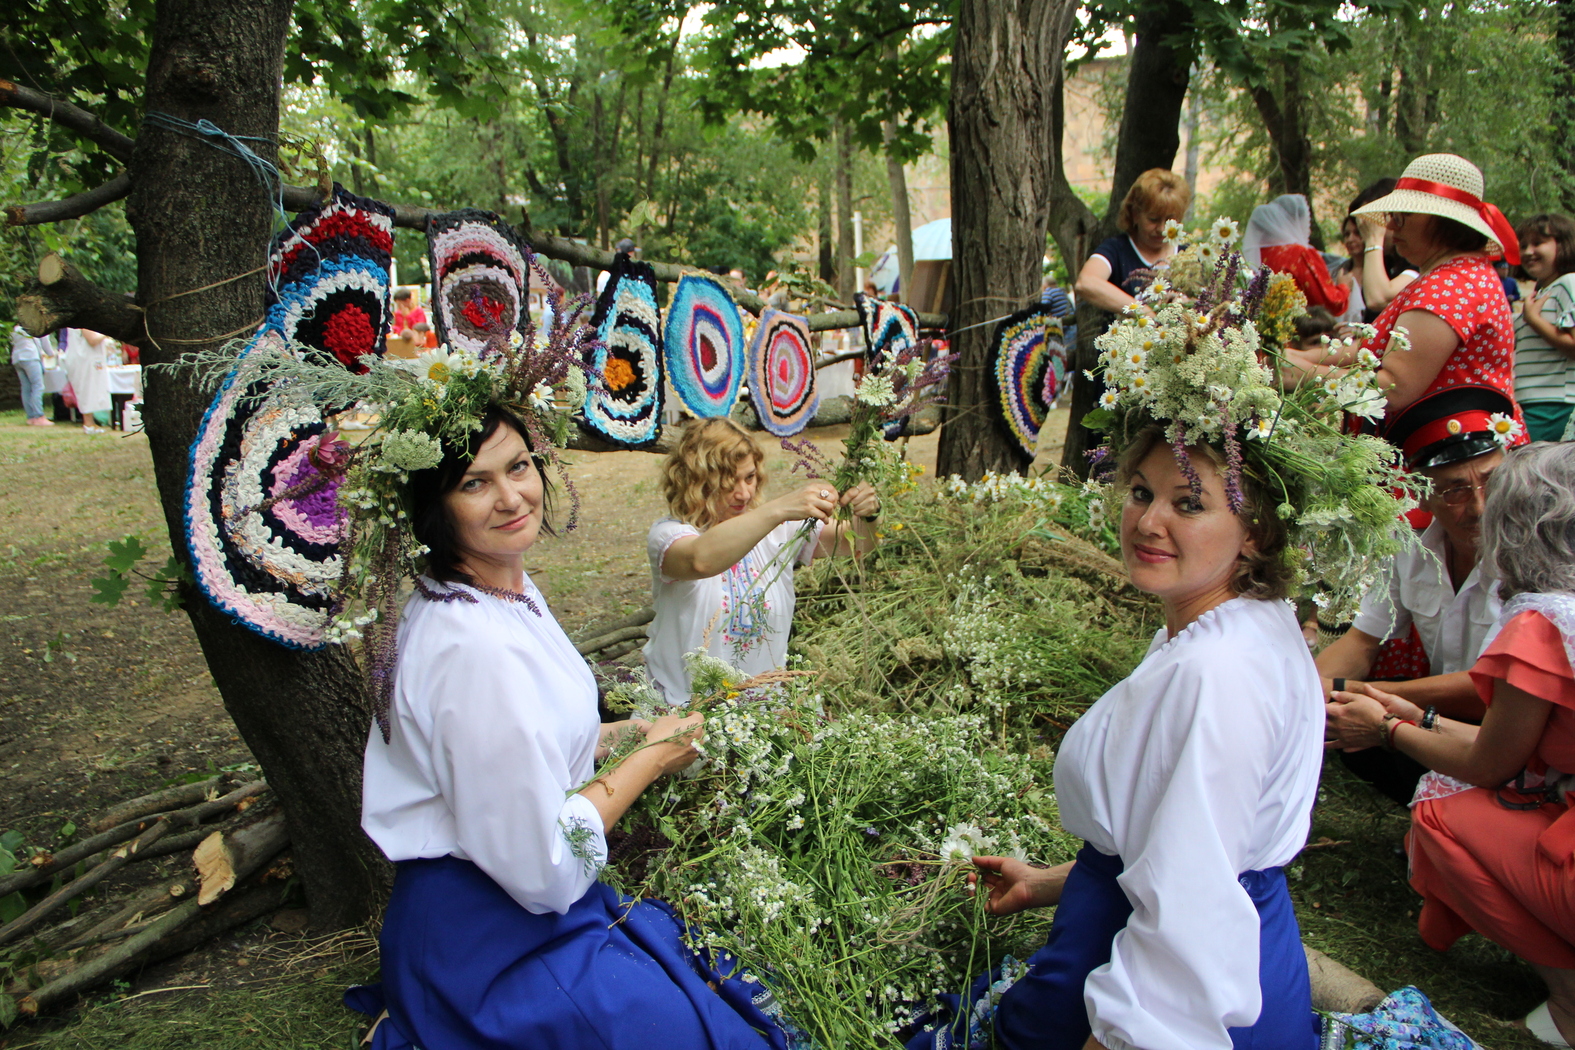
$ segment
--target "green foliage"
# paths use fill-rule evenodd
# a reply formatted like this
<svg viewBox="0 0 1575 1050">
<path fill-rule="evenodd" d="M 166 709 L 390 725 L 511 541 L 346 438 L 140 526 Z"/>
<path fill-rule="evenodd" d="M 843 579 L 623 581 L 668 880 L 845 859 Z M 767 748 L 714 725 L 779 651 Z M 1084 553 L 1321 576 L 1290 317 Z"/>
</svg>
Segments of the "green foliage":
<svg viewBox="0 0 1575 1050">
<path fill-rule="evenodd" d="M 135 567 L 152 552 L 137 535 L 128 535 L 122 540 L 108 542 L 109 556 L 102 561 L 108 570 L 107 576 L 92 578 L 90 582 L 96 592 L 88 601 L 114 607 L 122 600 L 133 581 L 133 575 L 146 581 L 145 599 L 153 606 L 168 613 L 183 608 L 181 585 L 195 583 L 187 564 L 170 555 L 161 567 L 151 574 L 141 572 Z"/>
</svg>

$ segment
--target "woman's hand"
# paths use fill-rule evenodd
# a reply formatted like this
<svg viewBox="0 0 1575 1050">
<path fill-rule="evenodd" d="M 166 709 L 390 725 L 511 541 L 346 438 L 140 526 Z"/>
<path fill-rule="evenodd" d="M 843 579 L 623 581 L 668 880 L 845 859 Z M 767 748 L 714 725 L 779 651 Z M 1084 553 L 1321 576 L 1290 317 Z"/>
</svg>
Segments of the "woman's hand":
<svg viewBox="0 0 1575 1050">
<path fill-rule="evenodd" d="M 1355 215 L 1365 247 L 1382 249 L 1386 240 L 1387 227 L 1386 223 L 1376 221 L 1369 215 Z"/>
<path fill-rule="evenodd" d="M 843 493 L 840 498 L 839 505 L 847 507 L 856 518 L 862 519 L 875 517 L 879 514 L 881 507 L 880 499 L 874 488 L 867 483 L 861 482 Z"/>
<path fill-rule="evenodd" d="M 798 489 L 777 498 L 767 505 L 782 522 L 811 520 L 829 521 L 838 507 L 841 496 L 830 482 L 822 480 L 812 480 Z"/>
<path fill-rule="evenodd" d="M 1385 717 L 1388 712 L 1380 701 L 1368 695 L 1346 691 L 1334 693 L 1335 699 L 1326 704 L 1326 748 L 1336 748 L 1343 751 L 1357 751 L 1387 744 Z"/>
<path fill-rule="evenodd" d="M 703 738 L 704 715 L 697 712 L 685 714 L 676 713 L 660 716 L 644 730 L 647 743 L 646 749 L 659 763 L 659 775 L 674 774 L 686 768 L 699 756 L 694 746 Z"/>
<path fill-rule="evenodd" d="M 1425 711 L 1413 702 L 1395 694 L 1385 691 L 1370 683 L 1363 682 L 1349 687 L 1349 691 L 1356 693 L 1364 693 L 1382 704 L 1387 714 L 1393 715 L 1398 718 L 1419 722 L 1424 717 Z"/>
<path fill-rule="evenodd" d="M 644 734 L 652 723 L 642 719 L 635 718 L 603 724 L 600 731 L 599 741 L 595 756 L 597 762 L 603 761 L 626 739 L 633 733 Z"/>
<path fill-rule="evenodd" d="M 1072 864 L 1068 863 L 1051 868 L 1037 868 L 1015 858 L 996 856 L 974 856 L 972 861 L 979 870 L 968 876 L 970 890 L 975 892 L 980 881 L 990 890 L 986 909 L 993 915 L 1008 915 L 1032 908 L 1052 906 L 1058 902 Z"/>
</svg>

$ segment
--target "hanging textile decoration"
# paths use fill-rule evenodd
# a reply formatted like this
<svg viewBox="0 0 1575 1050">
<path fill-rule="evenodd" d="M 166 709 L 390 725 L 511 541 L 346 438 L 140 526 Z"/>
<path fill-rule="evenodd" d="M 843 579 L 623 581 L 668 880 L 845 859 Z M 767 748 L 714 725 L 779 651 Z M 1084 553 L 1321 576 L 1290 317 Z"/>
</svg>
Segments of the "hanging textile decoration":
<svg viewBox="0 0 1575 1050">
<path fill-rule="evenodd" d="M 861 293 L 855 293 L 855 302 L 866 337 L 867 357 L 871 365 L 878 365 L 881 361 L 894 357 L 919 342 L 917 314 L 906 305 L 871 298 Z"/>
<path fill-rule="evenodd" d="M 482 357 L 495 331 L 513 329 L 524 337 L 530 321 L 527 303 L 530 251 L 510 226 L 493 213 L 472 209 L 464 209 L 432 217 L 427 228 L 432 285 L 433 321 L 438 340 L 456 350 L 463 349 Z"/>
<path fill-rule="evenodd" d="M 332 593 L 342 574 L 339 547 L 344 521 L 337 499 L 346 448 L 317 408 L 283 388 L 239 384 L 232 372 L 211 403 L 191 449 L 185 508 L 186 531 L 197 586 L 213 604 L 246 626 L 283 645 L 307 649 L 321 646 L 332 611 Z M 329 201 L 302 213 L 275 240 L 269 262 L 269 291 L 264 323 L 241 356 L 265 347 L 312 355 L 319 362 L 363 373 L 362 355 L 383 353 L 391 316 L 388 279 L 393 241 L 393 208 L 380 202 L 355 197 L 336 185 Z"/>
<path fill-rule="evenodd" d="M 1008 316 L 997 326 L 992 351 L 992 371 L 1003 421 L 1024 455 L 1030 459 L 1034 456 L 1040 431 L 1049 413 L 1049 404 L 1065 382 L 1066 356 L 1061 321 L 1041 303 Z"/>
<path fill-rule="evenodd" d="M 761 423 L 768 432 L 780 437 L 792 436 L 805 428 L 816 412 L 819 400 L 810 331 L 804 318 L 768 309 L 761 316 L 749 353 L 748 386 Z"/>
<path fill-rule="evenodd" d="M 680 279 L 669 305 L 663 340 L 667 376 L 685 406 L 699 418 L 725 417 L 731 413 L 745 372 L 744 332 L 739 308 L 724 285 L 710 276 L 689 274 Z"/>
<path fill-rule="evenodd" d="M 611 441 L 632 448 L 646 447 L 659 437 L 663 404 L 661 333 L 654 272 L 649 264 L 632 260 L 626 252 L 617 255 L 606 286 L 598 300 L 592 322 L 599 340 L 591 363 L 603 382 L 590 384 L 582 410 L 585 424 L 591 431 Z"/>
</svg>

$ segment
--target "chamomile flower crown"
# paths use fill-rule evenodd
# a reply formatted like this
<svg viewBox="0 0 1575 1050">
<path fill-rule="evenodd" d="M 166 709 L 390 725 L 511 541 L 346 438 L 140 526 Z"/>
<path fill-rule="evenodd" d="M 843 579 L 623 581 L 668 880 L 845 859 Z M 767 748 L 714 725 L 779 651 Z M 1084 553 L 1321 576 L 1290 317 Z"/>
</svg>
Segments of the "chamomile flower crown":
<svg viewBox="0 0 1575 1050">
<path fill-rule="evenodd" d="M 1416 541 L 1401 515 L 1413 506 L 1426 481 L 1404 471 L 1394 448 L 1379 438 L 1343 433 L 1342 413 L 1381 418 L 1386 402 L 1377 382 L 1378 357 L 1365 349 L 1347 376 L 1325 382 L 1306 381 L 1295 392 L 1282 392 L 1276 379 L 1280 350 L 1258 334 L 1273 276 L 1268 269 L 1250 270 L 1236 249 L 1237 227 L 1230 219 L 1217 219 L 1207 233 L 1190 234 L 1190 248 L 1178 255 L 1174 277 L 1158 275 L 1096 344 L 1107 390 L 1084 424 L 1109 436 L 1106 452 L 1118 455 L 1148 426 L 1160 426 L 1196 493 L 1202 489 L 1187 450 L 1204 444 L 1219 449 L 1225 462 L 1224 483 L 1232 512 L 1243 510 L 1242 477 L 1247 474 L 1265 494 L 1266 509 L 1284 521 L 1289 536 L 1284 555 L 1297 592 L 1313 599 L 1333 622 L 1349 619 L 1387 558 Z M 1166 226 L 1172 244 L 1184 235 L 1179 223 Z M 1371 337 L 1372 329 L 1358 325 L 1358 337 Z M 1403 333 L 1390 348 L 1405 349 Z"/>
</svg>

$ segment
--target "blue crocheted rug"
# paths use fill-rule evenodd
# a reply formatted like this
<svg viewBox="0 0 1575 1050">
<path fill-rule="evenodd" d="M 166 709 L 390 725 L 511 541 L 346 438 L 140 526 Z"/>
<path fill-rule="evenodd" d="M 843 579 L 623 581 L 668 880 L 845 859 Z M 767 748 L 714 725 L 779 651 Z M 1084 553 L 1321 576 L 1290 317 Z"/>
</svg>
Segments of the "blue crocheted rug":
<svg viewBox="0 0 1575 1050">
<path fill-rule="evenodd" d="M 727 288 L 713 277 L 690 274 L 680 280 L 669 305 L 664 334 L 664 357 L 668 379 L 686 407 L 699 418 L 727 417 L 733 409 L 745 371 L 744 331 L 739 308 Z"/>
</svg>

